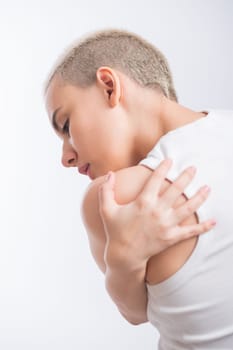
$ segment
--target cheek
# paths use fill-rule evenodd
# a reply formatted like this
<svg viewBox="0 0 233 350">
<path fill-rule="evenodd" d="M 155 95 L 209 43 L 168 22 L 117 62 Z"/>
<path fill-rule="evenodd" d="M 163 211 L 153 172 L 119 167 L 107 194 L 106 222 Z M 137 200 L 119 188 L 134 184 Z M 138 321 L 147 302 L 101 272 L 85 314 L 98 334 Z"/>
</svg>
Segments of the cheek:
<svg viewBox="0 0 233 350">
<path fill-rule="evenodd" d="M 74 143 L 76 143 L 82 140 L 85 136 L 86 132 L 86 128 L 85 124 L 81 123 L 80 121 L 74 120 L 70 120 L 70 135 Z"/>
</svg>

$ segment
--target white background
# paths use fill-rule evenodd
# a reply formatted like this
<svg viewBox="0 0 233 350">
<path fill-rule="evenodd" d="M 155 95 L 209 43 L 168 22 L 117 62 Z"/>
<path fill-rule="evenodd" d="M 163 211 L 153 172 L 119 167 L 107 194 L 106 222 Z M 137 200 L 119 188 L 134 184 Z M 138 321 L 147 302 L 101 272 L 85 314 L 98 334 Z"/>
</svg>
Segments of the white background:
<svg viewBox="0 0 233 350">
<path fill-rule="evenodd" d="M 207 108 L 233 109 L 232 83 L 233 79 L 233 2 L 229 0 L 166 0 L 160 1 L 88 0 L 6 1 L 0 0 L 0 158 L 1 162 L 0 205 L 0 350 L 34 350 L 38 349 L 49 350 L 99 349 L 103 350 L 156 349 L 158 335 L 151 325 L 131 326 L 121 317 L 105 291 L 103 278 L 91 257 L 84 228 L 80 219 L 80 207 L 81 199 L 89 180 L 78 174 L 76 170 L 62 168 L 60 161 L 61 144 L 50 127 L 44 107 L 42 89 L 44 80 L 57 57 L 74 39 L 92 30 L 113 27 L 126 29 L 136 32 L 155 44 L 164 52 L 170 63 L 179 97 L 181 103 L 196 110 Z"/>
</svg>

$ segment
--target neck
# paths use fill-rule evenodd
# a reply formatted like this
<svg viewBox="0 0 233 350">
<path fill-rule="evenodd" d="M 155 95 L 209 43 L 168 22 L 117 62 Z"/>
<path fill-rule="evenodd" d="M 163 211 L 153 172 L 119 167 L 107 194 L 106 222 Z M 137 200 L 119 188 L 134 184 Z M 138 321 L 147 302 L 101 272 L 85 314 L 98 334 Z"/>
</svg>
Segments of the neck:
<svg viewBox="0 0 233 350">
<path fill-rule="evenodd" d="M 139 147 L 138 150 L 139 160 L 143 159 L 152 148 L 154 147 L 161 137 L 170 131 L 195 121 L 196 120 L 205 116 L 206 114 L 203 112 L 196 112 L 181 105 L 174 101 L 172 101 L 161 95 L 160 98 L 156 98 L 151 101 L 144 110 L 145 113 L 143 118 L 139 118 L 141 119 L 139 134 L 138 132 L 139 140 L 137 137 L 136 143 Z"/>
<path fill-rule="evenodd" d="M 206 114 L 205 112 L 197 112 L 192 110 L 166 98 L 164 100 L 163 107 L 161 111 L 161 118 L 163 131 L 163 135 L 167 133 L 172 130 L 176 129 L 180 127 L 193 122 L 207 115 Z"/>
</svg>

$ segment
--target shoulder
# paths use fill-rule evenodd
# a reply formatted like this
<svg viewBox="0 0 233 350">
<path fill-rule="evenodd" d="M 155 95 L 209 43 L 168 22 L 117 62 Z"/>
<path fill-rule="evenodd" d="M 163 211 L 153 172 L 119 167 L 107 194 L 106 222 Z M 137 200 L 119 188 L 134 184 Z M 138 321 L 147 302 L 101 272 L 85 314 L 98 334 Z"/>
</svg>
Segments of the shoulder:
<svg viewBox="0 0 233 350">
<path fill-rule="evenodd" d="M 115 184 L 115 191 L 116 201 L 120 204 L 125 204 L 128 202 L 133 200 L 140 192 L 143 186 L 147 180 L 151 173 L 150 169 L 143 166 L 140 165 L 136 166 L 122 169 L 115 172 L 116 183 Z M 86 205 L 91 203 L 96 197 L 97 200 L 99 187 L 103 184 L 105 180 L 105 176 L 101 176 L 92 181 L 88 187 L 85 193 L 83 201 L 83 208 L 87 209 L 89 206 L 86 208 Z"/>
<path fill-rule="evenodd" d="M 92 254 L 100 267 L 104 272 L 104 264 L 103 259 L 105 243 L 105 236 L 102 221 L 99 213 L 98 198 L 98 193 L 99 187 L 105 181 L 105 177 L 99 177 L 93 181 L 89 186 L 84 197 L 82 205 L 82 217 L 87 230 Z M 147 281 L 151 284 L 159 283 L 169 277 L 179 269 L 185 262 L 191 254 L 196 244 L 197 238 L 192 238 L 185 241 L 181 242 L 159 254 L 151 258 L 148 264 L 147 275 Z M 120 204 L 126 204 L 134 200 L 139 194 L 153 171 L 142 165 L 122 169 L 116 172 L 115 197 L 116 201 Z M 196 218 L 194 214 L 181 224 L 192 224 L 196 223 Z M 187 200 L 182 194 L 176 201 L 175 206 L 179 206 Z M 161 193 L 166 190 L 170 183 L 165 179 L 161 189 Z"/>
<path fill-rule="evenodd" d="M 115 172 L 115 197 L 116 201 L 120 204 L 126 204 L 135 199 L 142 189 L 144 184 L 148 178 L 152 171 L 143 166 L 135 166 L 133 167 L 125 168 Z M 105 180 L 105 176 L 101 176 L 92 181 L 85 192 L 81 207 L 81 212 L 82 218 L 87 230 L 89 235 L 96 235 L 96 231 L 99 231 L 103 229 L 101 219 L 100 221 L 98 198 L 99 187 L 103 184 Z"/>
<path fill-rule="evenodd" d="M 101 176 L 92 181 L 85 192 L 81 207 L 81 214 L 83 222 L 85 226 L 89 241 L 91 252 L 97 264 L 102 271 L 105 272 L 104 253 L 106 239 L 103 225 L 99 211 L 99 202 L 98 197 L 99 187 L 105 182 L 105 177 Z M 144 184 L 151 173 L 151 170 L 143 166 L 135 166 L 133 167 L 125 168 L 115 172 L 115 177 L 116 181 L 115 186 L 115 199 L 120 204 L 125 204 L 135 199 L 142 189 Z"/>
</svg>

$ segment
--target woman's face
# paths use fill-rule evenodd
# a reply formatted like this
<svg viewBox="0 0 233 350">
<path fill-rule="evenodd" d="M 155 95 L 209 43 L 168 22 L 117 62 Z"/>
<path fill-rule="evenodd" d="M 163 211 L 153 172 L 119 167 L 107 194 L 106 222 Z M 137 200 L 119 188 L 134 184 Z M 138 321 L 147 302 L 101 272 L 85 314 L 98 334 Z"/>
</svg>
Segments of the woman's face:
<svg viewBox="0 0 233 350">
<path fill-rule="evenodd" d="M 109 102 L 111 98 L 101 85 L 95 84 L 87 88 L 81 88 L 76 86 L 63 83 L 60 78 L 55 76 L 50 84 L 46 94 L 46 105 L 49 118 L 57 134 L 61 139 L 63 143 L 62 152 L 62 164 L 67 167 L 77 167 L 81 173 L 88 175 L 92 179 L 105 174 L 110 170 L 114 171 L 123 168 L 135 165 L 134 144 L 133 135 L 127 114 L 120 101 L 114 106 Z"/>
</svg>

